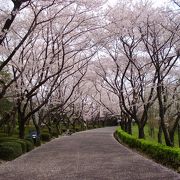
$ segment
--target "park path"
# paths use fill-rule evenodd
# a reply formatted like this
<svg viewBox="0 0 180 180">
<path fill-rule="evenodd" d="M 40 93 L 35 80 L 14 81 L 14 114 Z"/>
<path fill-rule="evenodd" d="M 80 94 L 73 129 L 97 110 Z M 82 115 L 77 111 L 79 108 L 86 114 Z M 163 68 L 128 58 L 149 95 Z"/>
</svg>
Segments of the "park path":
<svg viewBox="0 0 180 180">
<path fill-rule="evenodd" d="M 112 135 L 116 128 L 109 127 L 99 129 L 91 130 L 74 134 L 70 136 L 62 137 L 56 139 L 20 157 L 13 161 L 4 164 L 0 166 L 0 180 L 167 180 L 180 180 L 180 175 L 164 167 L 133 152 L 117 142 Z"/>
</svg>

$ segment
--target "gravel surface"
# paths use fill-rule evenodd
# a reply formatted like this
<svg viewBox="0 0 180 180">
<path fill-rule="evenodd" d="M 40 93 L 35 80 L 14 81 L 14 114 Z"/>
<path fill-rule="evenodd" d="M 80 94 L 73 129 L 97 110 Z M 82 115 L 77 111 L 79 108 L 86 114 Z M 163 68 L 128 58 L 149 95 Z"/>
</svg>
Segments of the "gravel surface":
<svg viewBox="0 0 180 180">
<path fill-rule="evenodd" d="M 120 144 L 114 139 L 113 134 L 116 128 L 109 127 L 111 128 L 106 128 L 91 130 L 74 134 L 70 136 L 66 136 L 55 139 L 48 143 L 20 157 L 13 161 L 5 163 L 0 166 L 0 180 L 167 180 L 180 180 L 180 175 L 171 170 L 143 157 Z"/>
</svg>

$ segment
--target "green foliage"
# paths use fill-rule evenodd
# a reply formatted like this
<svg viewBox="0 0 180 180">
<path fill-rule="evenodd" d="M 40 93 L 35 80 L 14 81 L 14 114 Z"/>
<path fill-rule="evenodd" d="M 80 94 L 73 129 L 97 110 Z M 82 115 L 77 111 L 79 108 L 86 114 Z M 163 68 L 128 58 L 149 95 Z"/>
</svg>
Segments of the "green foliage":
<svg viewBox="0 0 180 180">
<path fill-rule="evenodd" d="M 120 129 L 117 129 L 116 133 L 121 140 L 125 143 L 129 145 L 130 147 L 135 148 L 149 155 L 149 156 L 165 165 L 169 165 L 176 169 L 180 166 L 180 149 L 178 148 L 169 147 L 161 144 L 150 142 L 146 140 L 142 139 L 138 139 L 130 135 L 119 128 Z"/>
<path fill-rule="evenodd" d="M 7 137 L 8 135 L 6 133 L 2 132 L 0 132 L 0 138 L 3 137 Z"/>
<path fill-rule="evenodd" d="M 21 140 L 14 137 L 0 137 L 0 143 L 3 142 L 15 142 L 17 140 Z"/>
<path fill-rule="evenodd" d="M 34 142 L 32 138 L 31 137 L 27 137 L 24 139 L 32 143 L 33 145 L 34 143 Z"/>
<path fill-rule="evenodd" d="M 30 150 L 34 149 L 34 143 L 28 140 L 24 140 L 24 141 L 26 144 L 27 148 L 27 152 L 32 151 Z"/>
<path fill-rule="evenodd" d="M 25 142 L 23 140 L 11 137 L 1 137 L 0 139 L 0 143 L 9 142 L 14 142 L 20 144 L 22 149 L 22 153 L 28 152 L 27 151 L 27 146 Z"/>
<path fill-rule="evenodd" d="M 11 78 L 11 76 L 9 72 L 8 73 L 8 69 L 4 69 L 0 71 L 1 82 L 2 84 L 2 81 L 6 82 L 10 80 Z M 1 60 L 0 62 L 0 66 L 2 64 Z"/>
<path fill-rule="evenodd" d="M 17 139 L 19 138 L 9 137 L 1 137 L 0 139 L 0 143 L 9 142 L 14 142 L 20 144 L 22 149 L 22 153 L 25 153 L 31 151 L 34 147 L 34 143 L 32 139 L 30 138 L 26 138 L 25 140 Z"/>
<path fill-rule="evenodd" d="M 6 112 L 10 111 L 13 105 L 12 101 L 11 103 L 7 98 L 1 98 L 0 101 L 0 112 L 1 116 L 4 112 Z"/>
<path fill-rule="evenodd" d="M 50 141 L 51 137 L 49 133 L 45 133 L 45 132 L 41 134 L 41 140 L 44 141 Z"/>
<path fill-rule="evenodd" d="M 58 133 L 53 131 L 52 133 L 52 137 L 56 137 L 57 138 L 59 136 Z"/>
<path fill-rule="evenodd" d="M 27 125 L 25 129 L 25 134 L 29 135 L 30 132 L 35 131 L 36 131 L 35 127 L 32 125 Z"/>
<path fill-rule="evenodd" d="M 0 159 L 6 160 L 10 160 L 14 159 L 23 154 L 22 149 L 22 147 L 20 143 L 14 142 L 1 142 L 0 145 Z"/>
<path fill-rule="evenodd" d="M 36 145 L 34 146 L 41 146 L 41 139 L 38 137 L 37 137 L 34 144 Z"/>
<path fill-rule="evenodd" d="M 27 145 L 25 141 L 19 139 L 15 141 L 15 142 L 20 144 L 22 148 L 22 153 L 26 153 L 27 151 Z"/>
<path fill-rule="evenodd" d="M 29 141 L 33 146 L 34 149 L 34 144 L 36 146 L 40 146 L 41 144 L 41 140 L 38 136 L 36 139 L 34 139 L 30 137 L 26 137 L 25 140 L 25 141 Z"/>
</svg>

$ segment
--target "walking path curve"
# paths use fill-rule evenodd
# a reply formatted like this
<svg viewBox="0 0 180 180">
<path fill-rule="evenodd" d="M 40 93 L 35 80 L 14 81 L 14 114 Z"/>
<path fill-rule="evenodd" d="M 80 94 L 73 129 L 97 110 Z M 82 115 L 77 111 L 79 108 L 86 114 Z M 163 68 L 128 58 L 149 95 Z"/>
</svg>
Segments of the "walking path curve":
<svg viewBox="0 0 180 180">
<path fill-rule="evenodd" d="M 180 180 L 180 175 L 164 167 L 133 152 L 117 142 L 112 135 L 116 128 L 111 127 L 91 130 L 74 134 L 70 136 L 61 137 L 53 140 L 50 142 L 20 157 L 13 161 L 4 164 L 0 166 L 0 180 L 167 180 Z"/>
</svg>

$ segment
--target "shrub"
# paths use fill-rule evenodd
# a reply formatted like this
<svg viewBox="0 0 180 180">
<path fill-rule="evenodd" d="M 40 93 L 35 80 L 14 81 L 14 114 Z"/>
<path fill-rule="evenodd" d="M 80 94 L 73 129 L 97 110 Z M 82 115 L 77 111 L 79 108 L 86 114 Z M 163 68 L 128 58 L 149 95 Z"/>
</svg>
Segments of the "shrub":
<svg viewBox="0 0 180 180">
<path fill-rule="evenodd" d="M 14 137 L 13 137 L 0 137 L 0 144 L 1 142 L 14 141 L 18 139 Z"/>
<path fill-rule="evenodd" d="M 20 143 L 14 142 L 4 142 L 0 143 L 0 158 L 4 160 L 10 160 L 14 159 L 19 156 L 23 154 L 22 149 L 22 147 Z"/>
<path fill-rule="evenodd" d="M 49 130 L 47 128 L 43 128 L 41 132 L 42 133 L 49 133 Z"/>
<path fill-rule="evenodd" d="M 27 152 L 27 146 L 26 142 L 22 141 L 24 140 L 16 139 L 18 140 L 13 141 L 20 144 L 22 148 L 22 152 L 25 153 Z"/>
<path fill-rule="evenodd" d="M 151 157 L 165 165 L 169 165 L 174 168 L 177 169 L 180 165 L 180 149 L 172 147 L 169 147 L 161 144 L 149 142 L 149 141 L 142 139 L 138 139 L 120 129 L 119 128 L 116 132 L 116 134 L 122 141 L 130 146 L 130 147 L 135 148 L 147 154 Z"/>
<path fill-rule="evenodd" d="M 29 136 L 25 138 L 25 140 L 30 142 L 31 143 L 32 143 L 34 149 L 34 144 L 36 146 L 40 146 L 41 145 L 41 141 L 39 137 L 37 137 L 34 139 L 31 137 Z"/>
<path fill-rule="evenodd" d="M 5 133 L 0 132 L 0 137 L 6 137 L 9 136 Z"/>
<path fill-rule="evenodd" d="M 52 133 L 52 137 L 56 137 L 57 138 L 59 136 L 58 133 L 53 131 Z"/>
<path fill-rule="evenodd" d="M 34 143 L 30 141 L 25 139 L 24 141 L 26 144 L 27 148 L 27 152 L 32 151 L 30 150 L 34 149 Z"/>
<path fill-rule="evenodd" d="M 34 142 L 32 138 L 31 137 L 27 137 L 24 139 L 32 143 L 33 145 L 34 143 Z"/>
<path fill-rule="evenodd" d="M 15 158 L 14 155 L 14 151 L 13 147 L 2 145 L 4 144 L 0 144 L 0 159 L 5 160 L 11 160 Z"/>
<path fill-rule="evenodd" d="M 11 137 L 1 137 L 0 139 L 0 143 L 7 142 L 15 142 L 20 144 L 22 148 L 22 151 L 23 153 L 27 152 L 27 147 L 26 143 L 22 140 L 17 138 Z"/>
<path fill-rule="evenodd" d="M 41 140 L 44 141 L 50 141 L 51 137 L 49 133 L 42 133 L 41 136 Z"/>
<path fill-rule="evenodd" d="M 37 146 L 40 146 L 41 144 L 41 140 L 38 136 L 35 140 L 35 144 L 33 145 Z"/>
</svg>

